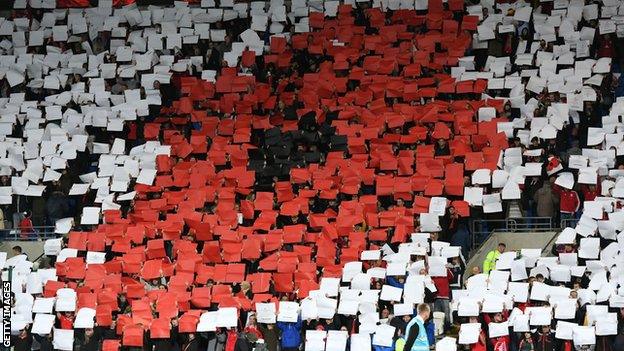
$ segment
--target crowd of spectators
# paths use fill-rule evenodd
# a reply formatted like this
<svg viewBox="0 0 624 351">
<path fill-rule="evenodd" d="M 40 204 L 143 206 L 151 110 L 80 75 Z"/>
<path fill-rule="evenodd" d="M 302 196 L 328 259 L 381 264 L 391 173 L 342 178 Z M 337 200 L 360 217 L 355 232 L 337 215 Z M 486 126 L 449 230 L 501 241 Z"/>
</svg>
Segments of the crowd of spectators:
<svg viewBox="0 0 624 351">
<path fill-rule="evenodd" d="M 155 92 L 160 98 L 118 131 L 82 124 L 89 141 L 85 152 L 78 152 L 57 180 L 46 182 L 43 196 L 12 195 L 12 202 L 1 207 L 6 226 L 19 227 L 23 238 L 35 237 L 37 226 L 55 225 L 58 220 L 74 216 L 76 225 L 33 267 L 23 262 L 19 246 L 12 254 L 15 321 L 12 340 L 14 351 L 64 349 L 65 331 L 73 331 L 70 350 L 195 350 L 226 351 L 319 349 L 312 332 L 326 332 L 327 350 L 363 347 L 359 336 L 375 333 L 366 346 L 376 351 L 437 349 L 452 350 L 446 338 L 440 347 L 433 314 L 443 312 L 441 334 L 459 330 L 459 346 L 475 351 L 568 351 L 575 350 L 616 351 L 624 348 L 624 312 L 618 251 L 623 238 L 597 224 L 589 234 L 579 228 L 553 246 L 554 261 L 517 250 L 522 267 L 501 265 L 506 250 L 504 243 L 491 253 L 482 267 L 465 267 L 471 244 L 469 218 L 494 219 L 534 217 L 574 227 L 586 203 L 612 197 L 619 175 L 608 170 L 624 169 L 622 155 L 605 162 L 592 185 L 579 182 L 579 167 L 569 165 L 588 149 L 605 149 L 608 141 L 589 142 L 624 92 L 620 70 L 622 44 L 616 33 L 600 34 L 597 19 L 580 18 L 576 28 L 596 28 L 588 57 L 613 59 L 597 85 L 584 85 L 596 95 L 595 101 L 584 101 L 580 111 L 571 111 L 553 137 L 528 136 L 532 119 L 550 116 L 551 108 L 566 102 L 566 93 L 522 90 L 522 105 L 512 103 L 512 89 L 494 89 L 483 76 L 470 81 L 460 80 L 453 68 L 466 62 L 477 73 L 493 71 L 492 58 L 511 58 L 502 75 L 530 81 L 531 75 L 520 75 L 535 64 L 516 64 L 520 54 L 550 53 L 567 43 L 562 34 L 539 42 L 534 17 L 554 14 L 553 2 L 535 2 L 514 8 L 484 3 L 478 16 L 462 2 L 428 1 L 429 10 L 381 10 L 366 2 L 338 6 L 337 15 L 309 14 L 310 34 L 302 34 L 293 16 L 277 22 L 289 40 L 271 35 L 272 25 L 260 31 L 254 25 L 258 15 L 210 23 L 211 30 L 226 30 L 223 42 L 200 36 L 175 48 L 154 50 L 150 68 L 125 79 L 118 75 L 103 80 L 110 99 L 136 89 L 142 101 Z M 127 189 L 136 191 L 136 197 L 104 212 L 100 226 L 81 221 L 85 210 L 115 191 L 113 182 L 79 195 L 68 195 L 85 174 L 103 171 L 93 145 L 114 145 L 116 139 L 127 140 L 120 155 L 133 155 L 132 149 L 154 142 L 171 146 L 170 155 L 155 156 L 157 174 L 152 185 L 129 179 Z M 44 45 L 27 46 L 26 55 L 71 51 L 73 55 L 103 56 L 102 64 L 118 64 L 119 48 L 153 32 L 189 29 L 184 10 L 159 23 L 156 9 L 146 9 L 152 18 L 131 24 L 129 11 L 115 29 L 77 34 L 73 40 L 57 41 L 49 34 Z M 540 172 L 517 182 L 522 195 L 500 201 L 501 186 L 475 180 L 476 169 L 502 170 L 509 149 L 520 148 L 521 162 L 541 164 Z M 46 89 L 27 80 L 14 86 L 5 78 L 0 89 L 4 103 L 22 93 L 25 101 L 37 101 L 92 84 L 91 67 L 86 61 L 57 89 Z M 514 31 L 479 41 L 476 24 L 495 16 L 511 15 L 521 7 L 530 7 L 533 15 L 529 21 L 512 20 Z M 22 319 L 25 304 L 57 296 L 51 333 L 32 333 L 34 321 Z M 257 303 L 301 302 L 298 321 L 259 322 Z M 564 321 L 585 329 L 614 321 L 616 333 L 596 333 L 594 342 L 577 344 L 572 336 L 556 335 Z M 236 306 L 236 325 L 197 331 L 205 312 L 217 312 Z M 245 45 L 232 65 L 232 52 L 244 41 L 251 26 L 267 49 L 258 56 Z M 304 301 L 335 303 L 329 317 L 304 318 Z M 13 19 L 25 18 L 32 23 L 44 23 L 46 11 L 32 8 L 14 11 Z M 356 313 L 340 313 L 348 290 L 359 290 Z M 146 85 L 143 77 L 167 66 L 165 56 L 184 67 L 169 64 L 165 78 Z M 29 118 L 19 118 L 7 138 L 25 139 Z M 509 294 L 504 275 L 532 293 L 524 299 Z M 61 290 L 76 292 L 74 308 L 58 310 Z M 77 314 L 84 308 L 95 310 L 90 327 L 76 327 Z M 477 342 L 463 343 L 462 331 L 469 324 L 479 324 Z M 346 273 L 347 264 L 361 262 L 365 285 Z M 520 315 L 541 314 L 548 309 L 548 321 L 522 324 Z M 588 266 L 579 275 L 577 270 L 555 277 L 551 267 Z M 87 111 L 93 102 L 80 103 L 73 98 L 62 110 Z M 464 188 L 482 188 L 480 205 L 465 197 Z M 558 316 L 557 309 L 575 299 L 574 316 Z M 499 195 L 500 209 L 486 210 L 485 197 Z M 495 107 L 495 120 L 480 120 L 480 108 Z M 476 314 L 462 309 L 477 296 L 483 297 Z M 602 206 L 599 220 L 607 221 L 620 202 L 613 200 L 611 211 Z M 598 253 L 586 251 L 584 239 L 599 239 Z M 67 24 L 69 12 L 57 11 L 54 26 Z M 11 187 L 15 170 L 0 177 L 0 186 Z M 573 187 L 562 186 L 558 179 L 566 172 L 572 173 Z M 503 134 L 496 123 L 513 122 L 512 135 Z M 492 324 L 507 323 L 508 333 L 494 334 Z M 392 288 L 404 291 L 403 299 L 384 296 Z M 363 291 L 378 291 L 371 309 Z M 429 217 L 439 198 L 445 199 L 434 220 Z M 393 328 L 390 344 L 382 334 L 386 325 Z M 3 56 L 18 52 L 0 42 Z M 326 286 L 339 278 L 340 293 Z M 552 289 L 538 297 L 535 286 Z M 44 123 L 66 125 L 66 117 Z M 51 272 L 56 279 L 46 279 L 36 272 Z M 555 69 L 575 68 L 574 62 Z M 574 253 L 574 263 L 562 263 Z"/>
</svg>

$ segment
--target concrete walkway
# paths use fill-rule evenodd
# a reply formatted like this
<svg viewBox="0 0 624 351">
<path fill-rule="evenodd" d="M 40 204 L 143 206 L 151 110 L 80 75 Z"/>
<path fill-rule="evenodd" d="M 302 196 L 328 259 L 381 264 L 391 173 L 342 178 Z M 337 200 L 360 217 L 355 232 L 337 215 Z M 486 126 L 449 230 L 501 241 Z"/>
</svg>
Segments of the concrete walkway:
<svg viewBox="0 0 624 351">
<path fill-rule="evenodd" d="M 466 267 L 466 271 L 464 277 L 464 281 L 469 277 L 473 266 L 477 266 L 482 268 L 483 262 L 488 253 L 496 248 L 499 243 L 505 243 L 508 251 L 519 251 L 522 249 L 543 249 L 542 256 L 550 256 L 550 252 L 553 244 L 559 232 L 550 231 L 548 232 L 493 232 L 469 260 Z"/>
</svg>

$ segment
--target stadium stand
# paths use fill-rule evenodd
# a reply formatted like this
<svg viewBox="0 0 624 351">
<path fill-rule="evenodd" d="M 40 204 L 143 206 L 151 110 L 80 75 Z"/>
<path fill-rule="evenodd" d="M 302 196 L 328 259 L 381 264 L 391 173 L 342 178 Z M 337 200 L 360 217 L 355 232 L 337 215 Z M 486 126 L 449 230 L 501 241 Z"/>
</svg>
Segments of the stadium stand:
<svg viewBox="0 0 624 351">
<path fill-rule="evenodd" d="M 138 6 L 133 0 L 14 0 L 10 17 L 0 19 L 0 205 L 4 239 L 13 243 L 0 254 L 3 287 L 11 289 L 3 298 L 7 350 L 361 351 L 490 351 L 616 351 L 624 349 L 624 214 L 621 200 L 624 196 L 624 78 L 621 74 L 624 3 L 620 1 L 484 1 L 474 5 L 455 0 L 236 2 L 229 0 L 176 1 L 169 6 Z M 35 258 L 14 242 L 43 242 L 43 254 Z M 540 239 L 523 245 L 519 232 L 544 233 Z M 484 261 L 466 265 L 474 253 Z"/>
</svg>

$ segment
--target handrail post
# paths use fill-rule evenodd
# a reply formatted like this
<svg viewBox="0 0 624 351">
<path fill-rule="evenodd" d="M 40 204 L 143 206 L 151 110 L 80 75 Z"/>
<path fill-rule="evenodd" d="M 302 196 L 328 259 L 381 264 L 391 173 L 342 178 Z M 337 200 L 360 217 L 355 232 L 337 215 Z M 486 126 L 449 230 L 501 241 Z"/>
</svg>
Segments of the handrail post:
<svg viewBox="0 0 624 351">
<path fill-rule="evenodd" d="M 471 219 L 471 224 L 470 222 L 471 230 L 470 236 L 471 240 L 470 244 L 470 248 L 471 252 L 474 248 L 475 244 L 475 242 L 476 229 L 475 222 L 476 221 L 475 219 Z"/>
</svg>

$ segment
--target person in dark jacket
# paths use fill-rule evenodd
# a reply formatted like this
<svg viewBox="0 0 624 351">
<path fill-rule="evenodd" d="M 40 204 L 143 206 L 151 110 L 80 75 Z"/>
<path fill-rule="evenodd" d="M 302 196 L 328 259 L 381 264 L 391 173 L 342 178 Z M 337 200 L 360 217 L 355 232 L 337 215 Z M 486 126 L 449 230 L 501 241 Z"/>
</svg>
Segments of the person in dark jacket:
<svg viewBox="0 0 624 351">
<path fill-rule="evenodd" d="M 553 191 L 550 182 L 546 181 L 533 195 L 533 199 L 536 205 L 536 213 L 538 217 L 542 217 L 554 219 L 557 211 L 557 207 L 559 202 L 559 199 Z"/>
<path fill-rule="evenodd" d="M 160 106 L 167 107 L 171 107 L 174 101 L 178 98 L 177 93 L 174 87 L 169 84 L 162 84 L 158 81 L 155 81 L 153 87 L 154 89 L 159 90 L 161 98 L 162 105 Z"/>
<path fill-rule="evenodd" d="M 42 226 L 44 225 L 46 210 L 46 202 L 45 198 L 46 194 L 44 192 L 43 196 L 34 197 L 32 201 L 32 208 L 31 212 L 32 216 L 31 219 L 34 226 Z"/>
<path fill-rule="evenodd" d="M 33 341 L 32 333 L 26 328 L 19 332 L 19 334 L 11 337 L 11 345 L 13 346 L 13 350 L 18 351 L 30 351 Z"/>
<path fill-rule="evenodd" d="M 67 199 L 64 194 L 60 191 L 54 191 L 50 196 L 46 202 L 46 208 L 47 218 L 50 225 L 55 225 L 56 221 L 68 215 L 69 209 L 69 205 Z"/>
<path fill-rule="evenodd" d="M 150 339 L 151 343 L 153 346 L 153 351 L 176 351 L 180 350 L 179 344 L 177 343 L 178 337 L 178 329 L 177 324 L 172 324 L 170 332 L 170 338 L 162 338 Z M 173 323 L 177 323 L 174 319 Z"/>
<path fill-rule="evenodd" d="M 183 344 L 182 351 L 198 351 L 199 349 L 199 339 L 197 338 L 196 337 L 194 333 L 190 333 L 189 332 L 187 341 Z"/>
<path fill-rule="evenodd" d="M 100 336 L 95 330 L 91 328 L 86 328 L 88 329 L 84 329 L 84 333 L 81 339 L 77 340 L 78 342 L 78 351 L 99 351 L 102 341 Z"/>
<path fill-rule="evenodd" d="M 280 334 L 280 329 L 276 328 L 275 324 L 259 324 L 259 329 L 263 336 L 263 339 L 269 351 L 277 351 L 278 347 Z"/>
<path fill-rule="evenodd" d="M 435 156 L 447 156 L 451 154 L 450 148 L 448 143 L 445 139 L 439 138 L 441 139 L 438 139 L 434 147 L 434 152 Z"/>
<path fill-rule="evenodd" d="M 50 335 L 41 335 L 33 334 L 33 337 L 36 342 L 39 343 L 39 351 L 53 351 L 54 349 Z"/>
<path fill-rule="evenodd" d="M 535 334 L 533 338 L 534 345 L 535 351 L 549 351 L 553 350 L 554 342 L 554 336 L 549 326 L 542 326 Z"/>
<path fill-rule="evenodd" d="M 462 226 L 467 225 L 466 220 L 462 217 L 458 213 L 454 206 L 449 206 L 446 211 L 444 216 L 440 218 L 440 224 L 442 228 L 442 232 L 440 232 L 438 240 L 448 242 L 450 242 L 453 237 Z"/>
</svg>

